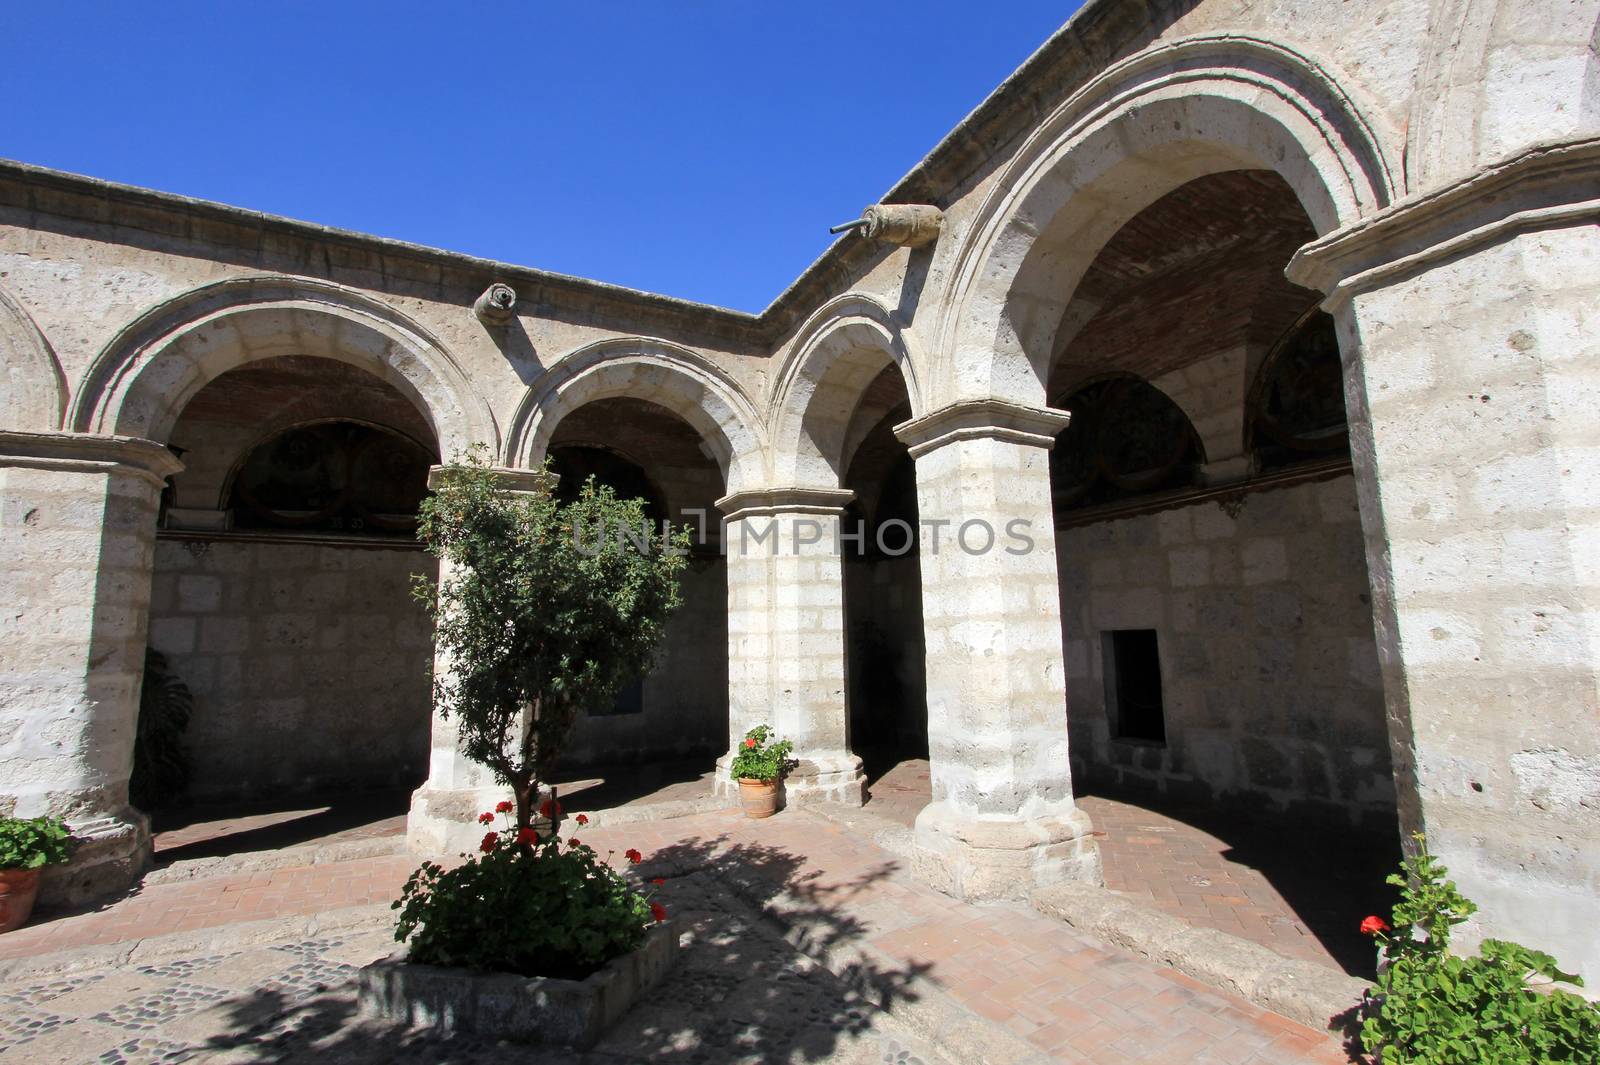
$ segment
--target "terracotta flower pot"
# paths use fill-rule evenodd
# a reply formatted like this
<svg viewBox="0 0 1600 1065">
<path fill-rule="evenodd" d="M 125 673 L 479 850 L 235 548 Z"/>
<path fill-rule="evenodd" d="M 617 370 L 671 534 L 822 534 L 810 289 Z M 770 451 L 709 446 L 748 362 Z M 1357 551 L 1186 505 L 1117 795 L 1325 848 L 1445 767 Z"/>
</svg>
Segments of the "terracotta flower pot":
<svg viewBox="0 0 1600 1065">
<path fill-rule="evenodd" d="M 40 869 L 0 869 L 0 933 L 9 932 L 25 924 L 30 915 L 38 893 L 40 874 Z"/>
<path fill-rule="evenodd" d="M 777 810 L 778 792 L 778 780 L 765 781 L 748 778 L 739 778 L 741 808 L 747 817 L 760 819 L 772 816 Z"/>
</svg>

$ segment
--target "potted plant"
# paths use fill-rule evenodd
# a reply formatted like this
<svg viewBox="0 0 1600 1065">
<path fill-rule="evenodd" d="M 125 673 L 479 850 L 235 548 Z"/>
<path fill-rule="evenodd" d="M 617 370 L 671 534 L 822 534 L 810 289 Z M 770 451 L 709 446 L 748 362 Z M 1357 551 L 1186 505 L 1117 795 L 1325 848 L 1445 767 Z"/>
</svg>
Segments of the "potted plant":
<svg viewBox="0 0 1600 1065">
<path fill-rule="evenodd" d="M 65 824 L 58 818 L 44 817 L 29 819 L 2 817 L 0 821 L 0 933 L 9 932 L 27 922 L 37 897 L 41 870 L 45 865 L 62 863 L 68 860 L 70 848 L 70 834 Z"/>
<path fill-rule="evenodd" d="M 791 765 L 790 755 L 793 746 L 790 740 L 775 740 L 773 731 L 763 723 L 750 730 L 741 742 L 732 761 L 730 774 L 739 782 L 741 805 L 748 818 L 764 818 L 772 816 L 777 811 L 779 782 Z"/>
</svg>

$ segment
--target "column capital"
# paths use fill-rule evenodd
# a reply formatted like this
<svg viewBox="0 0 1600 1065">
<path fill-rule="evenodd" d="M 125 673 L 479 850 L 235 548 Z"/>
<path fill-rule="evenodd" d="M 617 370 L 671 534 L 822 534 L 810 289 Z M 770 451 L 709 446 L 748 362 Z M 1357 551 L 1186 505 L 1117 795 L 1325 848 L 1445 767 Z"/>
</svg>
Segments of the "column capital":
<svg viewBox="0 0 1600 1065">
<path fill-rule="evenodd" d="M 498 487 L 509 491 L 528 494 L 537 494 L 549 491 L 557 481 L 557 477 L 543 468 L 523 468 L 494 466 L 489 469 L 494 475 Z M 444 474 L 450 467 L 443 465 L 434 465 L 429 468 L 427 486 L 431 491 L 440 488 Z"/>
<path fill-rule="evenodd" d="M 1055 435 L 1067 426 L 1071 417 L 1068 412 L 1051 408 L 1037 408 L 994 398 L 982 398 L 957 401 L 925 415 L 896 425 L 893 430 L 897 438 L 906 444 L 912 457 L 916 458 L 951 443 L 972 439 L 994 439 L 1047 449 L 1053 448 Z"/>
<path fill-rule="evenodd" d="M 728 521 L 744 518 L 764 516 L 773 517 L 792 514 L 818 514 L 830 516 L 839 516 L 856 495 L 852 490 L 837 488 L 810 488 L 789 486 L 745 490 L 731 493 L 717 500 L 716 505 Z"/>
<path fill-rule="evenodd" d="M 119 466 L 161 487 L 165 479 L 182 471 L 185 466 L 165 445 L 144 438 L 59 431 L 26 431 L 0 430 L 0 467 L 22 467 L 79 472 L 110 472 Z"/>
</svg>

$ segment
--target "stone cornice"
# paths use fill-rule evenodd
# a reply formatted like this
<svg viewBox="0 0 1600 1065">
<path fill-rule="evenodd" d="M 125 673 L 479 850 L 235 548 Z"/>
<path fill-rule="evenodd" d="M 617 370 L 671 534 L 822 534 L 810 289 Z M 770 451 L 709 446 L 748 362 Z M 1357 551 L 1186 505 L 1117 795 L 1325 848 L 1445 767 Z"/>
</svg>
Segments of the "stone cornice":
<svg viewBox="0 0 1600 1065">
<path fill-rule="evenodd" d="M 547 492 L 556 482 L 556 476 L 541 468 L 526 468 L 495 466 L 489 468 L 494 475 L 498 487 L 514 492 L 534 494 Z M 429 468 L 427 487 L 431 490 L 436 490 L 442 485 L 442 476 L 449 467 L 441 465 L 434 465 Z"/>
<path fill-rule="evenodd" d="M 775 517 L 796 514 L 840 515 L 856 495 L 849 489 L 807 488 L 789 486 L 748 490 L 732 493 L 717 500 L 715 504 L 728 521 L 761 516 Z"/>
<path fill-rule="evenodd" d="M 1333 307 L 1347 298 L 1423 269 L 1438 261 L 1520 232 L 1582 224 L 1600 217 L 1600 139 L 1533 146 L 1456 183 L 1404 198 L 1363 220 L 1311 242 L 1297 252 L 1285 273 L 1294 283 L 1329 294 L 1324 306 Z"/>
<path fill-rule="evenodd" d="M 159 487 L 168 478 L 184 470 L 184 464 L 163 445 L 143 438 L 67 432 L 33 432 L 0 430 L 0 467 L 21 467 L 76 472 L 98 472 L 131 471 Z"/>
<path fill-rule="evenodd" d="M 959 440 L 993 439 L 1050 449 L 1054 446 L 1055 436 L 1069 424 L 1069 412 L 1048 408 L 1034 408 L 996 399 L 974 399 L 960 401 L 892 427 L 896 437 L 906 445 L 913 459 Z"/>
</svg>

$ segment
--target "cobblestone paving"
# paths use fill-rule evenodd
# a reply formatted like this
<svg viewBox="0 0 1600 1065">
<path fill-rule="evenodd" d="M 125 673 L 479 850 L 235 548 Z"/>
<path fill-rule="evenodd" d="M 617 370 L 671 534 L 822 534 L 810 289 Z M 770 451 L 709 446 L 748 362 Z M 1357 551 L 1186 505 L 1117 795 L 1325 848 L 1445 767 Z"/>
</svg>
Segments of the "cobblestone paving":
<svg viewBox="0 0 1600 1065">
<path fill-rule="evenodd" d="M 686 946 L 670 978 L 588 1054 L 524 1047 L 459 1036 L 444 1039 L 363 1018 L 356 1008 L 352 982 L 359 966 L 393 950 L 386 920 L 335 938 L 267 944 L 200 957 L 26 984 L 0 998 L 0 1062 L 285 1062 L 381 1063 L 398 1062 L 609 1064 L 623 1062 L 828 1062 L 843 1065 L 939 1063 L 941 1059 L 844 987 L 834 976 L 783 940 L 775 927 L 738 901 L 706 873 L 674 878 L 668 888 Z"/>
</svg>

